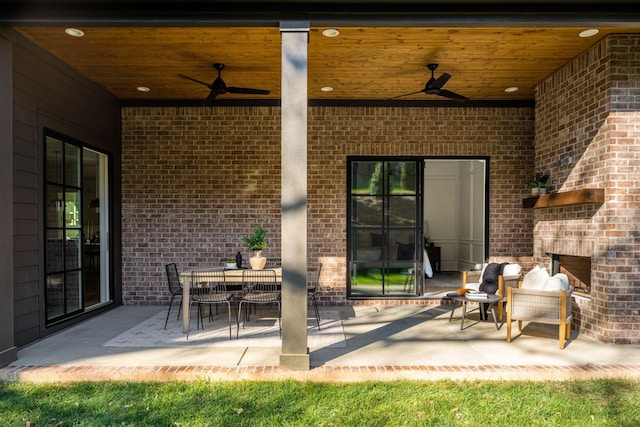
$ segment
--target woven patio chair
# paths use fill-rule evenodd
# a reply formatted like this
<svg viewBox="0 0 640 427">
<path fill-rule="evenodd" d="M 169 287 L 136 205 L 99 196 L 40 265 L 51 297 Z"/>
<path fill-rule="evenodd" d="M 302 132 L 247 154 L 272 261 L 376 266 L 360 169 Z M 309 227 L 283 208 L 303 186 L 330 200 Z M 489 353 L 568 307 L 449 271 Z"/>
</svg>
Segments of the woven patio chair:
<svg viewBox="0 0 640 427">
<path fill-rule="evenodd" d="M 569 339 L 572 319 L 571 306 L 571 291 L 549 291 L 517 288 L 509 287 L 507 293 L 507 342 L 511 342 L 511 322 L 517 319 L 519 332 L 522 332 L 522 322 L 525 321 L 557 325 L 559 326 L 559 349 L 565 348 L 565 340 Z"/>
</svg>

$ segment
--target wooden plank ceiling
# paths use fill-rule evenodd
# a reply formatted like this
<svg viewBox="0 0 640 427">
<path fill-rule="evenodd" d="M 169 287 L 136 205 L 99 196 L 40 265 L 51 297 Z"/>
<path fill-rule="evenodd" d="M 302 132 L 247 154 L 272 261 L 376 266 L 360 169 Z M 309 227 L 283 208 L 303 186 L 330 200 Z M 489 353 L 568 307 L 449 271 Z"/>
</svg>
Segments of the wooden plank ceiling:
<svg viewBox="0 0 640 427">
<path fill-rule="evenodd" d="M 640 28 L 600 28 L 597 35 L 583 39 L 577 34 L 588 28 L 426 28 L 338 27 L 339 36 L 331 38 L 322 35 L 323 28 L 312 28 L 308 48 L 308 95 L 310 99 L 363 100 L 383 100 L 423 89 L 431 74 L 425 65 L 438 62 L 436 77 L 445 72 L 452 76 L 443 88 L 479 101 L 533 100 L 536 84 L 611 33 L 638 33 Z M 279 29 L 274 27 L 258 28 L 245 27 L 127 28 L 81 27 L 84 37 L 71 37 L 60 27 L 20 27 L 22 34 L 122 100 L 204 100 L 210 92 L 206 86 L 178 77 L 183 74 L 211 84 L 217 75 L 212 63 L 225 63 L 222 79 L 230 86 L 271 90 L 267 96 L 235 94 L 220 95 L 217 99 L 280 99 L 281 48 Z M 400 99 L 405 100 L 445 100 L 438 96 L 420 93 Z M 519 87 L 515 92 L 505 93 L 507 87 Z M 149 87 L 149 92 L 137 91 L 138 86 Z M 334 88 L 331 92 L 321 91 L 326 86 Z"/>
</svg>

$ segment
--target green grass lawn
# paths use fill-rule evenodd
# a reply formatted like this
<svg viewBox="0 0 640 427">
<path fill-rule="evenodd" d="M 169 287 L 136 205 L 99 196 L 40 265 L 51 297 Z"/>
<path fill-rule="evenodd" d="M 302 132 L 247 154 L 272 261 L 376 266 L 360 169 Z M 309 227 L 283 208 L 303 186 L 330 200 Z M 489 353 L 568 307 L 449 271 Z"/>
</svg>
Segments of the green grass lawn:
<svg viewBox="0 0 640 427">
<path fill-rule="evenodd" d="M 56 384 L 0 383 L 0 426 L 307 426 L 528 426 L 640 426 L 640 381 L 616 379 L 562 382 L 455 382 L 451 381 L 421 382 L 400 381 L 394 382 L 328 383 L 286 381 L 276 382 L 199 382 L 139 383 L 115 382 Z"/>
</svg>

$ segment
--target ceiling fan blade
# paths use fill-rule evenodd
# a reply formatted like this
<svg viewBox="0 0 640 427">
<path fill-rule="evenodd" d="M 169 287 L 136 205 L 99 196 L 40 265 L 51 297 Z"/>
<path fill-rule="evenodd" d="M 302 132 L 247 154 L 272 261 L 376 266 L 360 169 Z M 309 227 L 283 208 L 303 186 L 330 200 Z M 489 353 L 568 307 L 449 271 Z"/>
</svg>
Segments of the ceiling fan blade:
<svg viewBox="0 0 640 427">
<path fill-rule="evenodd" d="M 209 84 L 194 78 L 182 74 L 178 74 L 179 77 L 189 80 L 208 87 L 210 92 L 204 103 L 205 106 L 209 105 L 213 105 L 215 98 L 219 95 L 223 95 L 227 93 L 263 95 L 269 95 L 271 91 L 251 88 L 235 87 L 228 87 L 221 76 L 221 72 L 225 67 L 225 65 L 220 63 L 215 63 L 213 68 L 216 68 L 218 76 L 215 79 L 212 84 Z"/>
<path fill-rule="evenodd" d="M 212 105 L 219 92 L 215 90 L 211 90 L 211 91 L 207 98 L 205 99 L 204 104 L 205 106 Z"/>
<path fill-rule="evenodd" d="M 423 92 L 425 92 L 429 90 L 432 86 L 435 81 L 435 78 L 433 77 L 431 77 L 427 82 L 424 87 Z"/>
<path fill-rule="evenodd" d="M 178 74 L 179 77 L 201 84 L 209 88 L 213 87 L 209 84 L 204 82 L 188 76 L 180 74 Z"/>
<path fill-rule="evenodd" d="M 399 98 L 416 94 L 425 92 L 424 91 L 424 89 L 417 91 L 400 95 L 393 97 L 387 99 L 390 100 L 391 100 Z"/>
<path fill-rule="evenodd" d="M 226 91 L 230 93 L 245 94 L 267 95 L 270 95 L 270 90 L 254 89 L 250 88 L 232 87 L 226 87 Z"/>
<path fill-rule="evenodd" d="M 430 89 L 438 89 L 442 88 L 451 77 L 451 75 L 447 73 L 444 73 L 430 85 L 429 86 Z"/>
<path fill-rule="evenodd" d="M 468 100 L 468 98 L 464 96 L 458 94 L 447 90 L 439 90 L 437 94 L 436 92 L 435 95 L 441 96 L 454 100 L 458 101 L 463 102 Z"/>
<path fill-rule="evenodd" d="M 441 89 L 448 81 L 451 77 L 451 75 L 447 73 L 443 73 L 436 79 L 434 76 L 434 72 L 437 68 L 438 64 L 433 63 L 427 64 L 427 68 L 431 71 L 431 77 L 427 82 L 425 86 L 422 90 L 394 97 L 389 99 L 394 99 L 419 93 L 423 93 L 429 95 L 436 95 L 462 102 L 467 101 L 468 98 L 450 91 Z"/>
</svg>

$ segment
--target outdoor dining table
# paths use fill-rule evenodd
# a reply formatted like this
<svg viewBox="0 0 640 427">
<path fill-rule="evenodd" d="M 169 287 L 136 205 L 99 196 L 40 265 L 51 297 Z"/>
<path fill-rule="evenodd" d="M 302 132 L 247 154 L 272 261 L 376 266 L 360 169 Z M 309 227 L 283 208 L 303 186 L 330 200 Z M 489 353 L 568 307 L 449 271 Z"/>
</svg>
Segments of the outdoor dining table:
<svg viewBox="0 0 640 427">
<path fill-rule="evenodd" d="M 234 283 L 239 284 L 242 289 L 243 273 L 244 269 L 229 269 L 222 267 L 201 267 L 180 272 L 180 281 L 182 284 L 183 324 L 183 333 L 187 333 L 189 329 L 190 319 L 190 303 L 189 299 L 192 276 L 194 271 L 201 272 L 215 271 L 218 272 L 224 270 L 226 283 Z M 268 269 L 276 271 L 276 281 L 281 283 L 282 273 L 282 267 L 277 267 L 279 268 Z"/>
</svg>

